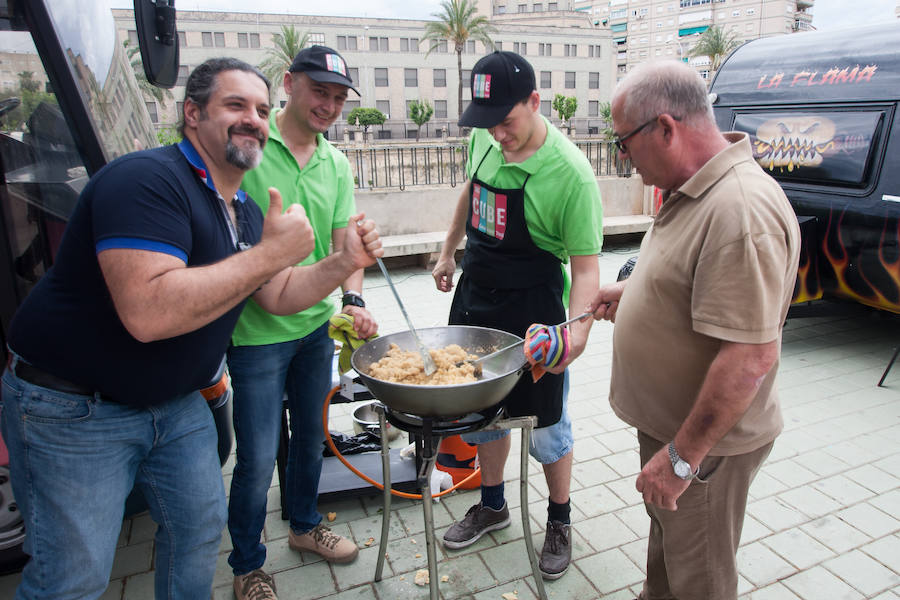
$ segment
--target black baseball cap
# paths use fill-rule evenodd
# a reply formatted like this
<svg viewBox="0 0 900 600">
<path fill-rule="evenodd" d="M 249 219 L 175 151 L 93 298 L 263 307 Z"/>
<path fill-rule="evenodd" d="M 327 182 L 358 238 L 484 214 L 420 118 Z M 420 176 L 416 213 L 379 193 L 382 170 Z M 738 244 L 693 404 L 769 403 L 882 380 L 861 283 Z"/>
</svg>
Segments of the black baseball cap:
<svg viewBox="0 0 900 600">
<path fill-rule="evenodd" d="M 478 60 L 473 68 L 470 82 L 472 99 L 471 103 L 459 118 L 458 125 L 467 127 L 490 128 L 503 121 L 516 104 L 528 97 L 536 88 L 533 68 L 521 55 L 507 51 L 496 51 Z"/>
<path fill-rule="evenodd" d="M 340 54 L 331 48 L 319 45 L 314 45 L 303 49 L 296 55 L 289 69 L 290 72 L 304 72 L 313 80 L 322 83 L 334 83 L 347 86 L 359 95 L 358 91 L 353 85 L 346 63 Z"/>
</svg>

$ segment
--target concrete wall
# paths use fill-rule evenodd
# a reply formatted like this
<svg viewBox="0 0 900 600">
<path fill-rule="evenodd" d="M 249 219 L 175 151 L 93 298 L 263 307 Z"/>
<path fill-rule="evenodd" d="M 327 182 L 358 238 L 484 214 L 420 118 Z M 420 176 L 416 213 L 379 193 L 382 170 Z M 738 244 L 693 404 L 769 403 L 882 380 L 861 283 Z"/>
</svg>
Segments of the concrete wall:
<svg viewBox="0 0 900 600">
<path fill-rule="evenodd" d="M 365 212 L 367 217 L 375 220 L 382 235 L 387 236 L 406 235 L 446 231 L 463 188 L 462 184 L 456 186 L 416 187 L 403 191 L 356 191 L 355 197 L 358 210 Z M 649 188 L 645 188 L 639 175 L 628 177 L 601 177 L 597 179 L 604 207 L 604 219 L 620 217 L 650 216 Z"/>
</svg>

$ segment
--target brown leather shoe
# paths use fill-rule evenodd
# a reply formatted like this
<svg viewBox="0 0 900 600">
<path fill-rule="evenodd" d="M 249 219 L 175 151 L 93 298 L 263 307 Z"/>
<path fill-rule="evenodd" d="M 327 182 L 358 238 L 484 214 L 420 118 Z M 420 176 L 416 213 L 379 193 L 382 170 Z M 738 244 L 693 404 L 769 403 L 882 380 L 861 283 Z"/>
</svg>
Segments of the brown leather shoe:
<svg viewBox="0 0 900 600">
<path fill-rule="evenodd" d="M 571 559 L 571 526 L 558 521 L 549 521 L 546 528 L 545 539 L 540 558 L 539 569 L 544 579 L 553 580 L 560 578 L 568 569 Z"/>
<path fill-rule="evenodd" d="M 247 574 L 235 576 L 233 584 L 235 596 L 239 600 L 277 600 L 276 589 L 273 578 L 261 569 L 257 569 Z"/>
<path fill-rule="evenodd" d="M 320 522 L 315 528 L 307 532 L 300 534 L 290 531 L 288 540 L 289 548 L 303 552 L 312 552 L 318 554 L 328 561 L 335 563 L 345 563 L 352 562 L 358 556 L 358 549 L 354 542 L 335 533 L 329 528 Z"/>
</svg>

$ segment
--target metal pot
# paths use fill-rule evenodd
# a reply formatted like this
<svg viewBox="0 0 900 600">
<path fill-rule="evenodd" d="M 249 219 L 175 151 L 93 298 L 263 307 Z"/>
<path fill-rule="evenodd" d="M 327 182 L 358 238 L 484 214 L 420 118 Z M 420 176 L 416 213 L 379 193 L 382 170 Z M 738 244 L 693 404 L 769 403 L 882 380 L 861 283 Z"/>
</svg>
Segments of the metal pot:
<svg viewBox="0 0 900 600">
<path fill-rule="evenodd" d="M 355 408 L 352 413 L 354 433 L 359 434 L 365 430 L 369 430 L 378 433 L 380 429 L 378 416 L 372 406 L 380 401 L 368 401 Z M 386 423 L 386 427 L 388 436 L 388 440 L 393 441 L 401 434 L 400 430 L 396 428 L 389 423 Z"/>
<path fill-rule="evenodd" d="M 368 373 L 370 365 L 383 357 L 392 343 L 407 351 L 417 351 L 415 340 L 411 332 L 405 331 L 379 337 L 356 349 L 351 357 L 351 365 L 372 394 L 391 409 L 418 416 L 448 418 L 461 416 L 486 409 L 500 403 L 512 389 L 526 369 L 527 363 L 521 351 L 501 353 L 484 361 L 482 378 L 478 381 L 458 384 L 433 386 L 393 383 L 371 377 Z M 446 326 L 415 330 L 427 348 L 437 349 L 456 343 L 473 355 L 482 356 L 520 340 L 518 336 L 495 329 L 471 326 Z"/>
</svg>

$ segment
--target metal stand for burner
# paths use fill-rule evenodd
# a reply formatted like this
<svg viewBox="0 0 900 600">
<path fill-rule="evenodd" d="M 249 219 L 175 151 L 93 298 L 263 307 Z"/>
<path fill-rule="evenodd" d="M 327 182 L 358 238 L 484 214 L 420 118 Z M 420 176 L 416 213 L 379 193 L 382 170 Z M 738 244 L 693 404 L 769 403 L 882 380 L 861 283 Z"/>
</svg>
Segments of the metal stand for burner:
<svg viewBox="0 0 900 600">
<path fill-rule="evenodd" d="M 512 429 L 517 428 L 522 429 L 520 468 L 520 495 L 523 532 L 538 598 L 547 600 L 537 556 L 534 550 L 530 527 L 528 507 L 528 451 L 531 441 L 531 433 L 536 424 L 536 417 L 532 416 L 499 419 L 500 411 L 492 415 L 477 413 L 455 421 L 442 421 L 426 417 L 419 417 L 393 411 L 378 402 L 373 408 L 378 414 L 380 430 L 386 432 L 386 421 L 414 436 L 417 454 L 421 462 L 416 481 L 422 496 L 430 595 L 430 600 L 439 600 L 437 563 L 434 530 L 432 498 L 430 485 L 431 475 L 437 456 L 437 449 L 442 438 L 478 430 Z M 388 436 L 381 436 L 381 453 L 384 485 L 382 527 L 375 581 L 381 581 L 387 547 L 390 521 L 391 489 Z"/>
</svg>

